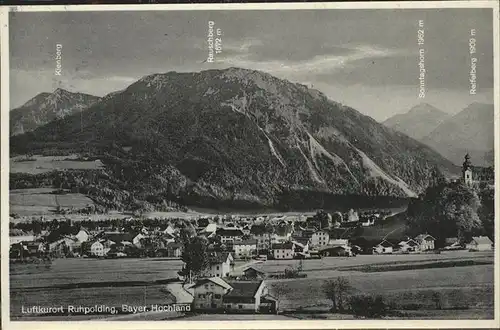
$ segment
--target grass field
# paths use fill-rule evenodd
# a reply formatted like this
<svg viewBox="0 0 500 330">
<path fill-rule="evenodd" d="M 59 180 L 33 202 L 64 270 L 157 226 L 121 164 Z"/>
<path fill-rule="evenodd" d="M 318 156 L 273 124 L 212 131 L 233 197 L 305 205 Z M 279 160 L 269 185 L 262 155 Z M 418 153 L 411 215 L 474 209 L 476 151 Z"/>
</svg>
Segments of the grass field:
<svg viewBox="0 0 500 330">
<path fill-rule="evenodd" d="M 493 265 L 479 265 L 447 268 L 389 271 L 366 273 L 350 270 L 340 270 L 348 267 L 373 265 L 401 265 L 460 260 L 493 260 L 493 253 L 472 253 L 461 251 L 452 251 L 437 255 L 426 254 L 414 255 L 360 256 L 352 258 L 324 258 L 320 260 L 307 260 L 303 262 L 303 268 L 308 277 L 303 279 L 267 280 L 272 292 L 277 283 L 283 283 L 285 293 L 280 298 L 280 307 L 285 310 L 293 310 L 298 317 L 302 310 L 325 310 L 325 318 L 343 318 L 326 313 L 331 304 L 325 297 L 322 286 L 326 280 L 342 276 L 348 278 L 356 293 L 381 294 L 389 300 L 397 302 L 400 307 L 408 316 L 417 318 L 421 315 L 436 315 L 442 318 L 455 318 L 454 315 L 475 315 L 480 318 L 487 318 L 493 316 Z M 56 259 L 50 270 L 11 270 L 10 280 L 11 290 L 11 314 L 15 317 L 20 317 L 21 306 L 46 305 L 55 302 L 59 304 L 87 305 L 102 304 L 113 306 L 124 304 L 136 305 L 171 302 L 171 297 L 157 281 L 175 277 L 183 264 L 180 260 L 169 260 L 161 259 Z M 267 261 L 253 266 L 268 272 L 282 270 L 299 261 Z M 468 308 L 460 310 L 435 310 L 433 296 L 435 292 L 440 292 L 443 308 Z M 194 318 L 204 319 L 201 315 Z M 237 262 L 236 268 L 243 262 Z"/>
<path fill-rule="evenodd" d="M 440 269 L 425 269 L 375 273 L 365 274 L 344 272 L 330 277 L 334 278 L 340 276 L 347 277 L 353 287 L 355 293 L 380 294 L 403 305 L 414 304 L 420 306 L 433 307 L 432 295 L 434 291 L 440 292 L 448 307 L 461 307 L 462 301 L 466 301 L 469 306 L 493 309 L 493 265 L 482 265 L 477 266 L 457 267 L 447 271 Z M 326 299 L 323 289 L 324 280 L 316 278 L 279 281 L 285 287 L 285 293 L 280 304 L 283 309 L 292 309 L 330 306 L 330 302 Z M 274 288 L 278 282 L 271 282 L 270 287 Z"/>
<path fill-rule="evenodd" d="M 21 306 L 34 306 L 75 305 L 90 306 L 102 304 L 109 306 L 121 306 L 121 304 L 140 305 L 147 304 L 165 304 L 173 302 L 170 294 L 163 290 L 164 285 L 153 284 L 141 285 L 126 285 L 131 281 L 149 282 L 176 277 L 178 271 L 181 267 L 182 262 L 178 260 L 154 259 L 99 260 L 95 259 L 56 259 L 50 270 L 34 270 L 11 272 L 10 278 L 11 294 L 11 316 L 16 317 L 21 316 Z M 102 282 L 112 282 L 115 287 L 101 285 Z M 62 284 L 71 284 L 68 289 L 61 289 Z"/>
<path fill-rule="evenodd" d="M 10 158 L 10 172 L 19 173 L 37 174 L 55 170 L 72 169 L 98 169 L 103 167 L 103 164 L 99 160 L 95 161 L 83 161 L 75 160 L 76 155 L 66 156 L 44 156 L 36 155 L 31 157 L 21 156 Z"/>
<path fill-rule="evenodd" d="M 307 260 L 303 262 L 303 272 L 309 276 L 304 279 L 270 280 L 269 283 L 272 293 L 278 285 L 282 285 L 284 291 L 280 299 L 281 309 L 297 311 L 311 309 L 328 311 L 331 303 L 323 292 L 323 286 L 326 280 L 343 276 L 348 279 L 353 288 L 352 294 L 378 294 L 384 296 L 388 301 L 392 301 L 410 317 L 419 317 L 425 310 L 428 317 L 439 314 L 444 318 L 454 318 L 455 309 L 459 309 L 461 315 L 474 315 L 480 318 L 493 318 L 494 267 L 493 262 L 493 252 L 473 253 L 462 251 L 451 251 L 440 254 L 391 255 L 379 256 L 359 256 L 352 258 L 324 258 L 320 260 Z M 297 259 L 288 261 L 270 261 L 254 266 L 268 272 L 276 272 L 288 266 L 298 265 Z M 430 268 L 426 265 L 460 264 L 465 261 L 490 262 L 492 264 L 442 268 Z M 447 312 L 434 309 L 436 292 L 440 297 L 442 306 Z M 365 267 L 372 267 L 373 272 L 366 273 L 361 271 Z M 406 269 L 410 266 L 425 268 L 420 269 Z"/>
<path fill-rule="evenodd" d="M 9 213 L 14 213 L 20 216 L 28 216 L 53 214 L 53 212 L 58 205 L 64 208 L 74 207 L 75 208 L 82 208 L 90 204 L 94 204 L 92 200 L 83 194 L 71 193 L 60 195 L 50 194 L 55 189 L 51 188 L 37 188 L 33 189 L 22 189 L 10 190 L 9 195 L 9 202 L 10 208 Z"/>
<path fill-rule="evenodd" d="M 404 255 L 400 254 L 380 255 L 359 255 L 355 257 L 330 257 L 319 259 L 305 260 L 302 262 L 303 272 L 309 276 L 307 277 L 322 278 L 331 276 L 333 271 L 336 275 L 343 273 L 347 270 L 354 270 L 349 268 L 353 267 L 374 266 L 392 266 L 413 264 L 413 265 L 432 262 L 460 260 L 493 260 L 493 254 L 490 252 L 477 252 L 473 253 L 466 251 L 449 251 L 439 254 L 410 254 Z M 281 272 L 288 267 L 296 267 L 300 264 L 300 260 L 270 260 L 256 265 L 254 267 L 268 273 L 274 273 Z"/>
</svg>

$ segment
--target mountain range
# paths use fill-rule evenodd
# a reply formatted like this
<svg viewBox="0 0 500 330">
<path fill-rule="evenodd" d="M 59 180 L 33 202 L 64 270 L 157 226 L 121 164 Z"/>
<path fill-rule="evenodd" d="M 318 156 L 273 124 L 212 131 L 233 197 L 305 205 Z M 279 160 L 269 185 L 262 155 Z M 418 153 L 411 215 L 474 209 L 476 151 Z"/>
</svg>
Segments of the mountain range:
<svg viewBox="0 0 500 330">
<path fill-rule="evenodd" d="M 81 93 L 73 93 L 63 89 L 59 88 L 52 93 L 43 93 L 39 94 L 18 108 L 14 109 L 10 112 L 10 135 L 16 135 L 31 131 L 52 121 L 58 119 L 80 112 L 100 100 L 99 97 Z"/>
<path fill-rule="evenodd" d="M 478 166 L 493 166 L 494 132 L 494 109 L 493 104 L 475 103 L 471 104 L 454 115 L 450 115 L 430 105 L 424 103 L 416 106 L 406 113 L 396 115 L 386 120 L 383 124 L 406 134 L 429 146 L 457 165 L 461 165 L 465 154 L 469 153 L 474 164 Z"/>
<path fill-rule="evenodd" d="M 447 113 L 442 111 L 427 103 L 421 103 L 411 108 L 407 113 L 397 114 L 384 121 L 383 124 L 407 135 L 417 140 L 420 140 L 428 135 L 442 122 L 448 117 L 451 116 Z"/>
<path fill-rule="evenodd" d="M 460 112 L 444 121 L 439 125 L 427 136 L 420 141 L 430 146 L 447 158 L 456 164 L 462 164 L 465 153 L 469 153 L 472 163 L 478 166 L 493 166 L 493 160 L 491 155 L 494 148 L 494 108 L 493 104 L 473 103 Z"/>
<path fill-rule="evenodd" d="M 110 175 L 125 182 L 119 184 L 124 187 L 138 187 L 134 195 L 149 198 L 160 191 L 169 197 L 208 206 L 213 200 L 268 206 L 280 205 L 282 197 L 290 193 L 376 196 L 415 196 L 425 188 L 436 169 L 446 174 L 457 174 L 459 169 L 432 149 L 406 135 L 385 126 L 349 107 L 328 99 L 324 94 L 306 86 L 279 79 L 267 73 L 238 68 L 190 73 L 171 72 L 146 76 L 121 91 L 111 94 L 86 108 L 81 114 L 71 114 L 28 133 L 11 138 L 11 153 L 37 153 L 47 148 L 83 152 L 99 156 L 106 155 Z"/>
</svg>

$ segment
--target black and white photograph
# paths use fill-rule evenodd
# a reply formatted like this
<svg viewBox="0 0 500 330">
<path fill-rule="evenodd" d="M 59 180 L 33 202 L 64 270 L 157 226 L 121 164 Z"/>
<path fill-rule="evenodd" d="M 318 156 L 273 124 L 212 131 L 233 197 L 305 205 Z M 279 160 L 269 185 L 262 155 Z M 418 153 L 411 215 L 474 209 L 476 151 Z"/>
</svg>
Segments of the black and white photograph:
<svg viewBox="0 0 500 330">
<path fill-rule="evenodd" d="M 50 8 L 5 7 L 2 18 L 2 51 L 2 88 L 9 87 L 2 111 L 2 148 L 8 148 L 8 158 L 2 160 L 2 247 L 4 315 L 13 322 L 33 321 L 40 322 L 153 321 L 175 322 L 194 321 L 285 321 L 300 327 L 302 322 L 344 322 L 413 320 L 470 322 L 498 326 L 495 262 L 497 248 L 495 234 L 495 128 L 498 118 L 498 5 L 496 1 L 425 6 L 360 4 L 356 7 L 303 4 L 297 8 L 209 5 L 200 7 L 148 6 L 133 10 L 126 6 Z"/>
</svg>

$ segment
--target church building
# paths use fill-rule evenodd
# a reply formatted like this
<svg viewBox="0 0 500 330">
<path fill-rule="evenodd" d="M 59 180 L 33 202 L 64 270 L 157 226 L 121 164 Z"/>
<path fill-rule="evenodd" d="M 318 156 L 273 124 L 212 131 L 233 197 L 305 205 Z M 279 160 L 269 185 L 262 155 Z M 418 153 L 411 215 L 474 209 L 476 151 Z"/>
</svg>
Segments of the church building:
<svg viewBox="0 0 500 330">
<path fill-rule="evenodd" d="M 463 163 L 462 170 L 462 179 L 465 185 L 469 187 L 472 187 L 473 183 L 473 178 L 472 165 L 471 163 L 469 154 L 468 153 L 465 155 L 465 159 Z"/>
<path fill-rule="evenodd" d="M 468 187 L 472 187 L 481 184 L 485 184 L 489 185 L 493 188 L 494 182 L 494 171 L 493 167 L 481 167 L 473 166 L 470 159 L 470 155 L 466 153 L 464 160 L 462 168 L 462 173 L 461 182 Z"/>
</svg>

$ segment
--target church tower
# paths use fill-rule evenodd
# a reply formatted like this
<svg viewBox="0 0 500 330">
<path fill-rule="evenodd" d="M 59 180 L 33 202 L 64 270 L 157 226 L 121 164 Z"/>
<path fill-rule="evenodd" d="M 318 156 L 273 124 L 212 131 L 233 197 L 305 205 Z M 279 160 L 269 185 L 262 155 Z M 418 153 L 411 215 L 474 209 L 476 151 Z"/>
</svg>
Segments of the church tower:
<svg viewBox="0 0 500 330">
<path fill-rule="evenodd" d="M 473 185 L 472 170 L 472 165 L 470 161 L 470 157 L 468 153 L 465 156 L 465 158 L 462 169 L 462 174 L 463 182 L 464 182 L 466 186 L 470 187 Z"/>
</svg>

